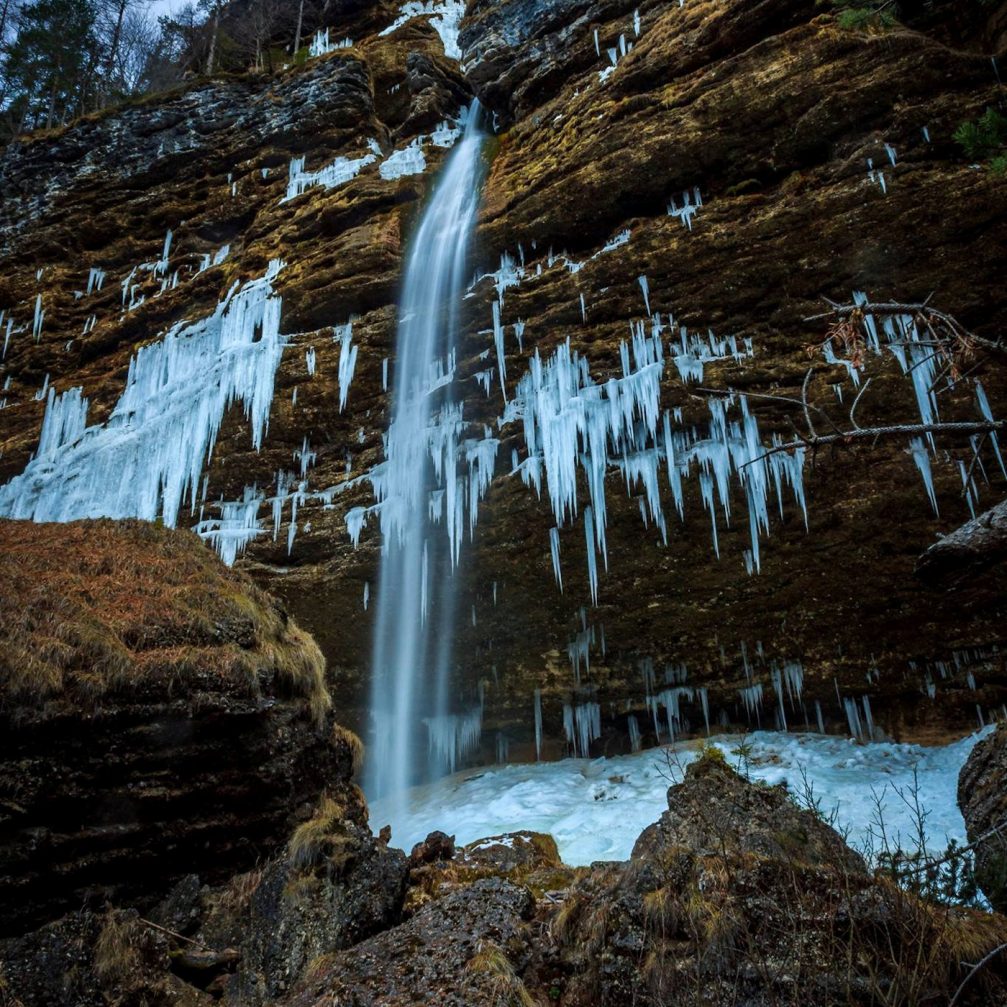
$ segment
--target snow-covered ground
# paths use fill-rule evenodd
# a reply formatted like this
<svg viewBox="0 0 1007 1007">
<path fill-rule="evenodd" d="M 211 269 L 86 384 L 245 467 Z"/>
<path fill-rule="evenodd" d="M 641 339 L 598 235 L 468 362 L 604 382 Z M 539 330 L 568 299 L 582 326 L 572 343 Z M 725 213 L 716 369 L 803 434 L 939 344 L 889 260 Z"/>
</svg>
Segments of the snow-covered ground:
<svg viewBox="0 0 1007 1007">
<path fill-rule="evenodd" d="M 394 845 L 408 850 L 435 828 L 453 834 L 460 845 L 495 834 L 527 829 L 553 834 L 565 863 L 576 866 L 599 860 L 627 859 L 639 833 L 665 810 L 668 783 L 679 780 L 685 765 L 696 757 L 696 747 L 679 746 L 676 750 L 658 749 L 607 759 L 568 759 L 552 763 L 514 764 L 466 771 L 411 791 L 408 812 L 390 818 L 393 806 L 380 800 L 371 803 L 371 822 L 375 831 L 390 820 Z M 849 830 L 849 842 L 861 850 L 879 846 L 871 839 L 872 825 L 877 819 L 875 794 L 882 804 L 884 824 L 892 845 L 915 850 L 915 816 L 899 792 L 912 801 L 913 769 L 917 770 L 919 803 L 924 807 L 928 849 L 942 851 L 950 839 L 965 842 L 965 827 L 956 802 L 957 774 L 975 743 L 993 728 L 989 728 L 945 747 L 933 747 L 888 743 L 861 744 L 835 736 L 758 732 L 746 736 L 748 771 L 752 778 L 774 784 L 785 781 L 795 794 L 805 793 L 802 767 L 825 813 L 837 808 L 836 828 Z M 737 752 L 742 737 L 725 735 L 711 739 L 734 767 L 745 761 Z"/>
</svg>

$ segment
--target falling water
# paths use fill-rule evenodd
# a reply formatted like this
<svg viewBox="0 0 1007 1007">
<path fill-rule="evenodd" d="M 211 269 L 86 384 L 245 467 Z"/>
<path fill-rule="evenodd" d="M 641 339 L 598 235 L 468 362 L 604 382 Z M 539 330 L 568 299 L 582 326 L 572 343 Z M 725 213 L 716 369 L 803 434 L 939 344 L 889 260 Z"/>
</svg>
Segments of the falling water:
<svg viewBox="0 0 1007 1007">
<path fill-rule="evenodd" d="M 371 736 L 366 782 L 369 796 L 402 793 L 423 773 L 417 757 L 425 726 L 447 723 L 449 712 L 448 680 L 454 612 L 454 577 L 444 573 L 457 564 L 457 538 L 452 534 L 450 550 L 445 547 L 445 534 L 433 534 L 431 496 L 435 480 L 448 487 L 441 500 L 449 528 L 455 519 L 456 457 L 462 410 L 451 401 L 450 390 L 468 244 L 477 213 L 482 140 L 476 102 L 468 113 L 464 136 L 451 154 L 420 223 L 407 258 L 398 328 L 391 423 L 387 434 L 380 506 L 382 553 L 378 586 L 371 700 Z"/>
</svg>

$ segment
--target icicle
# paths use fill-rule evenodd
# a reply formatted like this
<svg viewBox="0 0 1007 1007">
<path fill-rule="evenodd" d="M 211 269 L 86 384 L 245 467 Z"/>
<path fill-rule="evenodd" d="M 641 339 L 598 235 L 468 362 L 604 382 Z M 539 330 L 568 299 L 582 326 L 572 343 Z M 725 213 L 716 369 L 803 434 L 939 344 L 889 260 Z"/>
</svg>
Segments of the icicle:
<svg viewBox="0 0 1007 1007">
<path fill-rule="evenodd" d="M 42 295 L 37 293 L 35 304 L 32 333 L 35 343 L 39 343 L 45 313 L 42 309 Z"/>
<path fill-rule="evenodd" d="M 984 388 L 981 382 L 977 378 L 975 386 L 978 404 L 983 417 L 990 423 L 994 422 L 993 414 Z M 1007 479 L 1007 469 L 1002 455 L 997 433 L 992 430 L 988 435 L 993 446 L 1002 473 Z"/>
<path fill-rule="evenodd" d="M 535 738 L 536 761 L 541 761 L 542 736 L 542 719 L 541 690 L 537 687 L 534 691 L 534 716 Z"/>
<path fill-rule="evenodd" d="M 649 317 L 651 313 L 649 299 L 649 286 L 647 277 L 644 275 L 638 276 L 638 282 L 641 288 L 645 303 L 646 313 Z"/>
<path fill-rule="evenodd" d="M 501 301 L 494 301 L 492 306 L 493 318 L 494 341 L 496 350 L 501 392 L 505 405 L 507 401 L 506 390 L 506 363 L 504 349 L 504 339 L 503 328 L 501 324 Z"/>
<path fill-rule="evenodd" d="M 339 411 L 343 412 L 347 401 L 357 359 L 358 347 L 352 345 L 352 328 L 353 324 L 352 320 L 345 324 L 334 328 L 333 341 L 340 341 L 340 352 L 338 365 L 337 378 L 339 389 Z"/>
<path fill-rule="evenodd" d="M 627 724 L 631 750 L 633 752 L 639 752 L 642 748 L 642 738 L 638 722 L 635 715 L 630 714 L 627 719 Z"/>
<path fill-rule="evenodd" d="M 910 442 L 910 451 L 923 480 L 927 493 L 935 514 L 939 515 L 939 512 L 928 450 L 921 437 L 915 437 Z"/>
<path fill-rule="evenodd" d="M 584 520 L 589 580 L 592 601 L 593 605 L 597 606 L 598 584 L 597 562 L 595 550 L 595 540 L 594 519 L 592 509 L 589 505 L 584 511 Z"/>
<path fill-rule="evenodd" d="M 554 576 L 557 584 L 561 592 L 563 591 L 561 566 L 560 561 L 560 547 L 559 532 L 558 528 L 554 527 L 549 530 L 550 542 L 550 547 Z"/>
</svg>

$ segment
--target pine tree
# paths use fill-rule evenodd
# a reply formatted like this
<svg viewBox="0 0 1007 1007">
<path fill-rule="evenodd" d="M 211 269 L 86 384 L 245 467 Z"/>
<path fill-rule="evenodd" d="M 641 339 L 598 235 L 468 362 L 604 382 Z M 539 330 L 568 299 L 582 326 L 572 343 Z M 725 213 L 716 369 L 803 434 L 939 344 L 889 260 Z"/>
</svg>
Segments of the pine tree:
<svg viewBox="0 0 1007 1007">
<path fill-rule="evenodd" d="M 92 0 L 34 0 L 21 8 L 17 15 L 16 35 L 9 48 L 4 68 L 7 87 L 8 110 L 14 133 L 38 126 L 51 127 L 85 110 L 96 83 L 99 49 L 95 35 L 95 9 Z"/>
</svg>

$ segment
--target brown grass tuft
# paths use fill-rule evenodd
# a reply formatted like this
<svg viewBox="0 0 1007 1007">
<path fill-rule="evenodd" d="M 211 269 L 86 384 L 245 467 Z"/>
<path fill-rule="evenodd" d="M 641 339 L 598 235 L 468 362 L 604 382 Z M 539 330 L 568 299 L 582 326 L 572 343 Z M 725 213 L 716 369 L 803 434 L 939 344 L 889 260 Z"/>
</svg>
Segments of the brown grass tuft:
<svg viewBox="0 0 1007 1007">
<path fill-rule="evenodd" d="M 345 744 L 350 750 L 352 762 L 352 774 L 357 777 L 362 767 L 365 751 L 364 743 L 356 734 L 339 724 L 336 724 L 333 729 L 333 740 L 336 745 Z"/>
<path fill-rule="evenodd" d="M 306 870 L 323 865 L 340 874 L 349 864 L 355 856 L 359 843 L 358 839 L 344 825 L 347 813 L 344 807 L 328 795 L 323 795 L 314 816 L 297 827 L 288 844 L 288 861 L 295 870 Z"/>
<path fill-rule="evenodd" d="M 95 945 L 94 969 L 99 978 L 107 982 L 120 982 L 139 966 L 140 958 L 137 946 L 141 935 L 141 925 L 134 914 L 131 915 L 119 910 L 109 909 Z"/>
<path fill-rule="evenodd" d="M 0 697 L 0 704 L 19 709 L 22 716 L 45 716 L 46 704 L 92 705 L 108 694 L 163 695 L 188 681 L 246 698 L 270 690 L 304 699 L 313 719 L 320 724 L 332 704 L 325 682 L 325 661 L 316 644 L 244 575 L 225 567 L 195 535 L 140 521 L 82 521 L 56 525 L 0 520 Z"/>
</svg>

